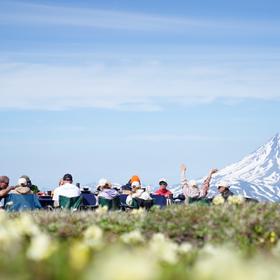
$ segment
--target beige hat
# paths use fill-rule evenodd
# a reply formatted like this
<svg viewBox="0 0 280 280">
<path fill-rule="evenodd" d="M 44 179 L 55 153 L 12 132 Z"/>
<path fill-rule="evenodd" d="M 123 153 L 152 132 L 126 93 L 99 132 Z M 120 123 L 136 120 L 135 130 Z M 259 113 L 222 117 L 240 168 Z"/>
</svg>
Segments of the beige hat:
<svg viewBox="0 0 280 280">
<path fill-rule="evenodd" d="M 97 187 L 103 187 L 110 184 L 108 180 L 104 178 L 103 178 L 101 179 L 100 179 Z"/>
<path fill-rule="evenodd" d="M 229 184 L 227 182 L 223 181 L 219 182 L 219 184 L 217 186 L 217 188 L 223 187 L 224 188 L 230 188 Z"/>
<path fill-rule="evenodd" d="M 197 182 L 194 180 L 190 180 L 188 183 L 189 186 L 192 187 L 197 187 Z"/>
<path fill-rule="evenodd" d="M 18 185 L 22 186 L 21 185 L 27 186 L 27 180 L 24 178 L 20 178 L 18 181 Z"/>
</svg>

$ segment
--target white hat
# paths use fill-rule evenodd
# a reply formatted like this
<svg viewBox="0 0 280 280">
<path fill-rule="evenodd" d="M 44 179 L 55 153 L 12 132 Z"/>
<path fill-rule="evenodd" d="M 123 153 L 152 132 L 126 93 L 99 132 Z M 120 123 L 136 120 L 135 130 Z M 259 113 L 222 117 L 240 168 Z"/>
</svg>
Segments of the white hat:
<svg viewBox="0 0 280 280">
<path fill-rule="evenodd" d="M 140 187 L 140 183 L 137 181 L 135 181 L 131 183 L 131 187 Z"/>
<path fill-rule="evenodd" d="M 197 187 L 197 182 L 194 180 L 190 180 L 188 183 L 189 186 L 192 187 Z"/>
<path fill-rule="evenodd" d="M 229 184 L 227 182 L 223 181 L 222 181 L 218 183 L 217 188 L 221 187 L 226 188 L 230 188 Z"/>
<path fill-rule="evenodd" d="M 98 187 L 103 187 L 108 184 L 109 184 L 109 181 L 107 179 L 103 178 L 99 180 Z"/>
<path fill-rule="evenodd" d="M 165 178 L 161 178 L 159 181 L 159 184 L 162 182 L 166 183 L 168 186 L 168 183 L 166 179 Z"/>
<path fill-rule="evenodd" d="M 26 186 L 27 184 L 27 180 L 24 178 L 20 178 L 18 181 L 18 185 L 22 185 Z"/>
</svg>

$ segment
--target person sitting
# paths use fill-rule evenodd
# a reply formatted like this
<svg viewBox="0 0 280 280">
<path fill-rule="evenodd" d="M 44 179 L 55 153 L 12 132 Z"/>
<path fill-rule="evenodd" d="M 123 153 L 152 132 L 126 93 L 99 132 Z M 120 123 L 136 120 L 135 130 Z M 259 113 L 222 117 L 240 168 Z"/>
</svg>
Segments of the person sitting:
<svg viewBox="0 0 280 280">
<path fill-rule="evenodd" d="M 202 200 L 206 198 L 209 190 L 210 184 L 213 174 L 214 174 L 219 170 L 215 169 L 212 169 L 209 174 L 208 176 L 203 183 L 203 184 L 200 188 L 195 180 L 188 181 L 186 178 L 186 171 L 187 169 L 185 165 L 183 164 L 180 169 L 181 173 L 181 184 L 184 196 L 185 196 L 185 204 L 188 204 L 193 202 Z"/>
<path fill-rule="evenodd" d="M 10 191 L 14 189 L 14 187 L 9 186 L 9 177 L 5 176 L 0 176 L 0 208 L 3 208 L 4 204 L 2 200 L 2 198 L 5 198 Z"/>
<path fill-rule="evenodd" d="M 168 183 L 166 179 L 163 178 L 159 180 L 159 189 L 155 191 L 156 196 L 157 195 L 164 196 L 164 197 L 172 199 L 173 195 L 173 193 L 169 190 L 167 189 Z"/>
<path fill-rule="evenodd" d="M 228 183 L 224 182 L 219 182 L 217 188 L 220 196 L 221 195 L 223 197 L 225 201 L 227 201 L 229 197 L 234 195 L 234 193 L 230 191 L 230 187 Z"/>
<path fill-rule="evenodd" d="M 119 192 L 114 188 L 112 188 L 112 186 L 110 182 L 106 179 L 100 179 L 98 184 L 97 189 L 99 191 L 98 196 L 106 199 L 111 200 L 118 196 L 119 196 Z"/>
<path fill-rule="evenodd" d="M 132 190 L 132 186 L 131 186 L 133 182 L 138 182 L 141 186 L 141 181 L 139 177 L 140 176 L 135 175 L 131 177 L 131 178 L 125 186 L 124 184 L 121 188 L 123 194 L 130 194 L 130 193 Z"/>
<path fill-rule="evenodd" d="M 27 183 L 27 185 L 31 190 L 34 194 L 40 193 L 40 192 L 39 188 L 35 185 L 33 185 L 31 180 L 29 176 L 25 175 L 23 175 L 19 178 L 23 178 L 26 179 Z"/>
<path fill-rule="evenodd" d="M 128 195 L 125 203 L 133 208 L 144 208 L 148 210 L 153 206 L 153 200 L 147 190 L 143 188 L 142 189 L 140 183 L 137 181 L 131 183 L 132 190 L 129 195 Z"/>
<path fill-rule="evenodd" d="M 54 190 L 53 197 L 54 205 L 55 207 L 59 207 L 59 196 L 63 196 L 69 198 L 79 197 L 81 193 L 80 189 L 75 185 L 73 183 L 73 178 L 71 174 L 65 174 L 63 177 L 62 181 L 60 181 L 60 185 Z"/>
<path fill-rule="evenodd" d="M 31 189 L 28 185 L 28 183 L 26 179 L 24 178 L 19 178 L 18 183 L 12 191 L 10 191 L 10 194 L 18 194 L 20 195 L 33 194 L 32 190 Z"/>
<path fill-rule="evenodd" d="M 101 207 L 105 207 L 104 206 L 108 207 L 109 210 L 116 210 L 120 209 L 120 201 L 119 192 L 114 188 L 112 188 L 112 184 L 106 179 L 102 178 L 104 179 L 100 179 L 98 185 L 97 184 L 98 196 L 98 202 Z"/>
</svg>

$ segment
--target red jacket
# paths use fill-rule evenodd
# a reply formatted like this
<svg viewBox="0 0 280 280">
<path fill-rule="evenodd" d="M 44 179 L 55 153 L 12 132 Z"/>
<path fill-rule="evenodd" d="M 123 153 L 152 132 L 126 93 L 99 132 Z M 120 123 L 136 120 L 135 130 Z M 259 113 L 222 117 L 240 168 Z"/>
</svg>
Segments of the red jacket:
<svg viewBox="0 0 280 280">
<path fill-rule="evenodd" d="M 166 189 L 159 188 L 155 193 L 157 195 L 168 197 L 173 194 L 172 193 L 172 192 Z"/>
</svg>

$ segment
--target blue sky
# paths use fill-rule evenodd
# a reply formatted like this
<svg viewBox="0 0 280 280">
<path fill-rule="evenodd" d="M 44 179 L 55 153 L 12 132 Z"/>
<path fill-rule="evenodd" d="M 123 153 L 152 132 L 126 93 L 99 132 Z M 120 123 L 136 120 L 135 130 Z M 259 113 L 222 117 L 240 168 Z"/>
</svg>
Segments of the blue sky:
<svg viewBox="0 0 280 280">
<path fill-rule="evenodd" d="M 280 5 L 279 1 L 162 1 L 157 0 L 151 1 L 12 1 L 0 1 L 0 122 L 2 133 L 0 141 L 2 158 L 1 173 L 10 176 L 13 184 L 21 174 L 29 174 L 35 183 L 45 188 L 54 188 L 62 174 L 72 172 L 76 180 L 84 184 L 97 181 L 101 177 L 106 177 L 115 182 L 125 183 L 132 174 L 139 174 L 146 183 L 155 184 L 160 177 L 167 177 L 172 185 L 178 182 L 178 166 L 183 161 L 189 166 L 189 177 L 202 177 L 212 167 L 220 168 L 241 158 L 258 147 L 279 131 L 280 78 Z"/>
</svg>

